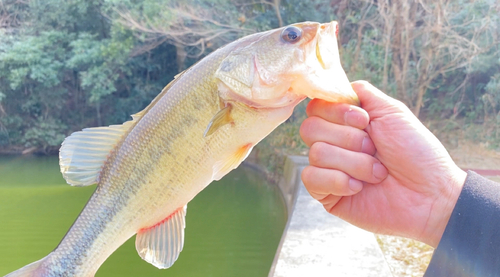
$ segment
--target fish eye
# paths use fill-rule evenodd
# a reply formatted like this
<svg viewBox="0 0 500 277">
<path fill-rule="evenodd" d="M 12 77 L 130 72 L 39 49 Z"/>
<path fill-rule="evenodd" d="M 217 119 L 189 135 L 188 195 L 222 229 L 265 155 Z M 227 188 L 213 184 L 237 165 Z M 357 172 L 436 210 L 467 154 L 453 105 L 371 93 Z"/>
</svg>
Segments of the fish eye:
<svg viewBox="0 0 500 277">
<path fill-rule="evenodd" d="M 282 40 L 283 40 L 288 43 L 295 43 L 299 41 L 301 39 L 302 35 L 302 31 L 300 28 L 293 26 L 289 26 L 282 31 L 281 36 Z"/>
</svg>

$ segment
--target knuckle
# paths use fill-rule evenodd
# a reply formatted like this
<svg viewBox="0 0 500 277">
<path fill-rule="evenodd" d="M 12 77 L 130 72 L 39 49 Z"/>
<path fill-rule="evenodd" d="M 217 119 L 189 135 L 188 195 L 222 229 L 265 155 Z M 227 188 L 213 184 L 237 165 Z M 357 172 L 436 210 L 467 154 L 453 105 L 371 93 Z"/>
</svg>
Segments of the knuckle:
<svg viewBox="0 0 500 277">
<path fill-rule="evenodd" d="M 312 99 L 308 104 L 306 107 L 306 114 L 310 117 L 313 112 L 315 108 L 316 104 L 318 100 L 316 99 Z"/>
<path fill-rule="evenodd" d="M 360 130 L 349 129 L 349 131 L 347 131 L 343 134 L 344 146 L 343 148 L 353 151 L 359 152 L 362 148 L 362 143 L 364 138 L 364 134 L 360 132 L 358 131 Z"/>
<path fill-rule="evenodd" d="M 312 146 L 310 145 L 314 143 L 314 141 L 317 141 L 321 131 L 320 124 L 321 123 L 319 118 L 313 116 L 313 117 L 306 118 L 301 125 L 299 129 L 299 133 L 301 137 L 308 146 Z"/>
<path fill-rule="evenodd" d="M 353 81 L 352 86 L 353 86 L 357 88 L 358 89 L 362 89 L 367 87 L 371 84 L 368 81 L 364 80 L 358 80 L 354 82 Z"/>
<path fill-rule="evenodd" d="M 402 101 L 395 99 L 393 99 L 393 104 L 398 110 L 403 111 L 405 112 L 410 111 L 406 104 L 405 105 Z"/>
<path fill-rule="evenodd" d="M 330 203 L 329 197 L 331 196 L 328 194 L 324 194 L 322 195 L 318 195 L 317 201 L 323 204 L 327 204 Z"/>
<path fill-rule="evenodd" d="M 301 178 L 303 182 L 306 187 L 306 188 L 310 185 L 312 178 L 313 174 L 312 172 L 314 168 L 312 166 L 308 166 L 304 168 L 301 174 Z"/>
<path fill-rule="evenodd" d="M 329 213 L 333 215 L 336 215 L 336 211 L 335 207 L 337 206 L 330 204 L 324 204 L 323 206 L 325 210 Z"/>
<path fill-rule="evenodd" d="M 361 173 L 360 175 L 360 179 L 361 179 L 368 182 L 373 183 L 377 180 L 374 176 L 373 173 L 373 167 L 376 162 L 375 158 L 374 158 L 370 156 L 364 155 L 362 159 L 359 159 L 363 162 L 359 164 L 357 169 L 356 170 L 356 171 Z"/>
<path fill-rule="evenodd" d="M 355 147 L 354 147 L 357 143 L 357 137 L 351 132 L 346 132 L 344 135 L 344 139 L 346 140 L 345 144 L 347 149 L 351 150 L 355 150 Z"/>
<path fill-rule="evenodd" d="M 314 124 L 314 117 L 307 117 L 302 123 L 300 127 L 299 132 L 302 138 L 305 139 L 310 137 L 311 131 L 315 130 L 312 128 Z"/>
<path fill-rule="evenodd" d="M 329 146 L 325 143 L 321 142 L 316 142 L 311 145 L 309 153 L 309 160 L 310 164 L 315 165 L 321 164 L 322 163 L 325 156 L 325 152 L 327 151 L 328 147 Z"/>
</svg>

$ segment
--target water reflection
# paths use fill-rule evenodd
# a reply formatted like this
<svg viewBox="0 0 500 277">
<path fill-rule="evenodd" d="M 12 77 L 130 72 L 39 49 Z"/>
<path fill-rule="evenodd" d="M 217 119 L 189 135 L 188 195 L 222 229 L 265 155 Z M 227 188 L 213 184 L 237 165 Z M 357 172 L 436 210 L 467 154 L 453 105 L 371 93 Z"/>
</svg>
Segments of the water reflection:
<svg viewBox="0 0 500 277">
<path fill-rule="evenodd" d="M 285 207 L 278 189 L 255 176 L 254 172 L 246 168 L 241 168 L 232 172 L 221 181 L 212 183 L 189 204 L 186 220 L 186 238 L 184 250 L 172 268 L 165 270 L 158 270 L 142 260 L 135 251 L 134 238 L 128 241 L 107 260 L 95 276 L 267 276 L 286 221 Z M 57 157 L 1 157 L 0 162 L 0 251 L 0 276 L 41 258 L 53 250 L 78 215 L 95 188 L 94 186 L 81 188 L 71 187 L 64 182 L 59 171 Z"/>
</svg>

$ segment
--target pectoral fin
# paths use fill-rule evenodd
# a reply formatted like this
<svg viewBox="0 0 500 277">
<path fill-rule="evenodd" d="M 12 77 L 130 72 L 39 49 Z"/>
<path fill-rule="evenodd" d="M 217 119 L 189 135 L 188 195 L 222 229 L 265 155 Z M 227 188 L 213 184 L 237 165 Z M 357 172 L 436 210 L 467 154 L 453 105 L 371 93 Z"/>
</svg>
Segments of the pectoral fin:
<svg viewBox="0 0 500 277">
<path fill-rule="evenodd" d="M 215 163 L 213 167 L 213 173 L 212 180 L 219 180 L 228 173 L 232 170 L 239 166 L 244 159 L 248 156 L 252 149 L 253 145 L 249 143 L 238 148 L 235 152 L 221 160 Z"/>
<path fill-rule="evenodd" d="M 152 227 L 141 230 L 137 233 L 136 240 L 136 249 L 141 258 L 157 267 L 158 268 L 163 269 L 171 267 L 178 257 L 183 248 L 184 238 L 185 218 L 187 205 L 178 209 L 178 210 L 161 222 Z"/>
<path fill-rule="evenodd" d="M 215 115 L 214 116 L 209 123 L 205 131 L 203 136 L 205 137 L 209 136 L 215 132 L 216 130 L 225 125 L 234 121 L 233 120 L 231 116 L 232 105 L 227 105 L 226 107 L 222 109 Z"/>
</svg>

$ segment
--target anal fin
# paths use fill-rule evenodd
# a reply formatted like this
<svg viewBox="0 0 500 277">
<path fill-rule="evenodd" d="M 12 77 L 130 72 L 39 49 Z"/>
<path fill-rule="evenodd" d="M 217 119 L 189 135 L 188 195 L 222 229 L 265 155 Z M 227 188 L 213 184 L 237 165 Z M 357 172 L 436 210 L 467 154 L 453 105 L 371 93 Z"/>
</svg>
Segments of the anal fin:
<svg viewBox="0 0 500 277">
<path fill-rule="evenodd" d="M 177 259 L 183 248 L 184 238 L 185 218 L 187 205 L 180 208 L 164 220 L 152 227 L 139 230 L 136 237 L 136 249 L 141 258 L 157 267 L 158 268 L 163 269 L 171 267 Z"/>
</svg>

